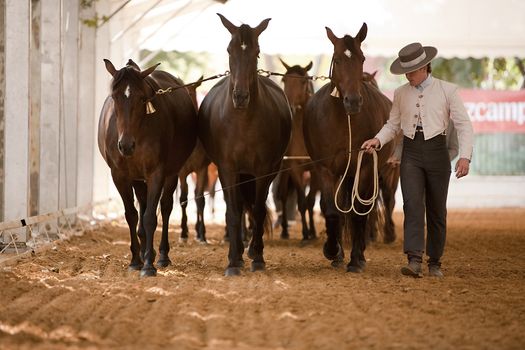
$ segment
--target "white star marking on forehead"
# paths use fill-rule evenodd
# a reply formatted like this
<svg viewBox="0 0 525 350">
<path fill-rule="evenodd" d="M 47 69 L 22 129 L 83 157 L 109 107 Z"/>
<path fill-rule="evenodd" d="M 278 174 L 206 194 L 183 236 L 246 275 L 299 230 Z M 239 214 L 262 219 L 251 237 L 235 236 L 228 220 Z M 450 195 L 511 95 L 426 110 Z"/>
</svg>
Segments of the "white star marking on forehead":
<svg viewBox="0 0 525 350">
<path fill-rule="evenodd" d="M 247 46 L 244 42 L 242 42 L 241 47 L 243 51 L 246 50 Z"/>
<path fill-rule="evenodd" d="M 344 51 L 344 53 L 347 57 L 351 58 L 351 54 L 352 55 L 350 51 L 350 49 L 349 51 L 348 49 Z"/>
<path fill-rule="evenodd" d="M 130 87 L 128 84 L 125 90 L 124 94 L 128 99 L 130 96 Z"/>
</svg>

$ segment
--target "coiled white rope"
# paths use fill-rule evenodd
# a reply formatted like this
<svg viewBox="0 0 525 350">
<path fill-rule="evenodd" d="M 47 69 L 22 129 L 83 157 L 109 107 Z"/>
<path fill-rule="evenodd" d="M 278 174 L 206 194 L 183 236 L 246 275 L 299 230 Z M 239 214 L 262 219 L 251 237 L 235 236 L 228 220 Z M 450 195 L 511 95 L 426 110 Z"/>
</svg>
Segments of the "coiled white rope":
<svg viewBox="0 0 525 350">
<path fill-rule="evenodd" d="M 337 200 L 340 189 L 347 175 L 350 166 L 351 160 L 352 141 L 351 134 L 351 126 L 350 115 L 347 115 L 348 123 L 349 146 L 348 148 L 349 152 L 348 159 L 345 171 L 337 187 L 334 198 L 334 202 L 337 209 L 341 212 L 346 214 L 352 211 L 359 215 L 363 216 L 369 214 L 372 210 L 379 192 L 378 163 L 377 152 L 373 149 L 373 161 L 374 169 L 373 173 L 374 189 L 371 198 L 367 199 L 362 199 L 359 193 L 358 188 L 360 176 L 362 159 L 365 150 L 360 150 L 358 154 L 356 172 L 351 194 L 351 206 L 347 209 L 342 209 L 339 205 Z M 363 205 L 370 205 L 370 209 L 365 212 L 360 212 L 353 206 L 356 199 Z"/>
</svg>

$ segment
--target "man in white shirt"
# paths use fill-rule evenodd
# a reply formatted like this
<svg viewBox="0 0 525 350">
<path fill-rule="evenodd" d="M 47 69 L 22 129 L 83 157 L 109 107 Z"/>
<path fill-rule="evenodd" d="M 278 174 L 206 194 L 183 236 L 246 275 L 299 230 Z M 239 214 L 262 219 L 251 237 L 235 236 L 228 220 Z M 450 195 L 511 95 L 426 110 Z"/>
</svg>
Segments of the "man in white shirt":
<svg viewBox="0 0 525 350">
<path fill-rule="evenodd" d="M 428 256 L 429 276 L 444 277 L 441 268 L 441 259 L 444 249 L 446 237 L 446 203 L 451 170 L 449 155 L 446 142 L 446 132 L 451 119 L 457 132 L 459 143 L 459 159 L 455 165 L 456 177 L 460 178 L 468 174 L 473 147 L 473 131 L 470 119 L 458 94 L 456 85 L 432 77 L 430 61 L 437 55 L 437 49 L 429 46 L 424 47 L 419 43 L 412 43 L 399 50 L 399 57 L 391 64 L 390 71 L 394 74 L 404 74 L 409 82 L 395 90 L 393 104 L 388 121 L 374 138 L 364 142 L 362 147 L 372 153 L 372 148 L 379 149 L 394 138 L 400 129 L 404 134 L 401 164 L 401 186 L 404 204 L 404 251 L 408 259 L 408 264 L 401 269 L 402 274 L 415 277 L 422 277 L 421 263 L 425 252 Z M 427 238 L 425 246 L 425 215 L 427 227 Z"/>
</svg>

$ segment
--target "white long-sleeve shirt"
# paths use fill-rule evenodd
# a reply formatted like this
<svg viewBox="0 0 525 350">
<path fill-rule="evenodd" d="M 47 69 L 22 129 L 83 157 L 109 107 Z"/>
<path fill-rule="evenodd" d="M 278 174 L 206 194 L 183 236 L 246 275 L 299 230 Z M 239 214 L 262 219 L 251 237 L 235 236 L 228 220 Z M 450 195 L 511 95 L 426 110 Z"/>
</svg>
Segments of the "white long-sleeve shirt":
<svg viewBox="0 0 525 350">
<path fill-rule="evenodd" d="M 403 134 L 411 139 L 415 137 L 418 118 L 421 118 L 425 141 L 444 132 L 448 127 L 451 118 L 458 133 L 459 147 L 459 157 L 471 160 L 472 155 L 474 138 L 472 124 L 462 101 L 458 93 L 457 85 L 431 77 L 429 84 L 421 91 L 407 83 L 395 90 L 392 108 L 387 122 L 375 137 L 379 139 L 382 146 L 393 139 L 399 130 L 402 130 Z"/>
</svg>

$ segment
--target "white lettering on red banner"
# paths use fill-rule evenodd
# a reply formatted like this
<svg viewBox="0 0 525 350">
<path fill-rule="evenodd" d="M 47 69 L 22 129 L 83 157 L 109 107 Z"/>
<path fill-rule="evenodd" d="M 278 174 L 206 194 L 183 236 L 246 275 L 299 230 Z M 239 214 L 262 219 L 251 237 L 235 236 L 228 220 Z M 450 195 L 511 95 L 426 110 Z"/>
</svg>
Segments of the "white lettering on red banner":
<svg viewBox="0 0 525 350">
<path fill-rule="evenodd" d="M 504 91 L 482 90 L 460 90 L 460 95 L 465 105 L 465 107 L 472 121 L 474 129 L 476 133 L 493 133 L 502 132 L 525 133 L 525 91 Z"/>
</svg>

